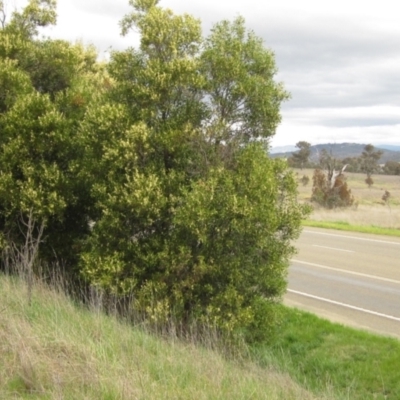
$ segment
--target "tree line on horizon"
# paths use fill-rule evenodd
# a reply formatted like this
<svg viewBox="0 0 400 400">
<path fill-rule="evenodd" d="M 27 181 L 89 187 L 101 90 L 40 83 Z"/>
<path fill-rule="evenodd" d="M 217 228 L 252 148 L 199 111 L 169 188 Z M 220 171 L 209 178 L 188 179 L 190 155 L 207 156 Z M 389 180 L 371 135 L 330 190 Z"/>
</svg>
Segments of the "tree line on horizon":
<svg viewBox="0 0 400 400">
<path fill-rule="evenodd" d="M 329 153 L 331 157 L 335 158 L 337 164 L 342 166 L 346 165 L 346 172 L 364 173 L 369 177 L 374 174 L 400 175 L 400 162 L 393 160 L 389 160 L 382 164 L 379 162 L 383 152 L 382 150 L 370 144 L 365 145 L 359 156 L 350 156 L 342 157 L 334 156 L 332 152 L 324 148 L 317 152 L 317 159 L 311 159 L 312 151 L 312 144 L 306 141 L 299 141 L 296 145 L 297 151 L 293 152 L 288 158 L 289 165 L 294 168 L 316 168 L 321 166 L 321 161 L 326 157 L 326 153 Z"/>
</svg>

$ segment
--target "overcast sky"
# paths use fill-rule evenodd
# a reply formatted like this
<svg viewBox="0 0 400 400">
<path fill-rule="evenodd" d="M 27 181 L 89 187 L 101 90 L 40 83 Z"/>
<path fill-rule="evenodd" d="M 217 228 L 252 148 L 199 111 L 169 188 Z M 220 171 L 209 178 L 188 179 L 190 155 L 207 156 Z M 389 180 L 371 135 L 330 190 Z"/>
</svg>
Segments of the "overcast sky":
<svg viewBox="0 0 400 400">
<path fill-rule="evenodd" d="M 188 13 L 201 19 L 205 36 L 213 24 L 223 19 L 232 19 L 239 15 L 245 16 L 247 27 L 263 38 L 266 47 L 274 50 L 279 71 L 276 80 L 283 81 L 292 98 L 282 106 L 282 122 L 272 142 L 273 146 L 292 145 L 303 139 L 313 144 L 351 142 L 381 144 L 400 144 L 400 34 L 399 11 L 396 0 L 337 0 L 333 1 L 295 0 L 264 1 L 260 0 L 161 0 L 160 5 L 171 9 L 176 13 Z M 72 41 L 79 40 L 96 45 L 101 57 L 105 57 L 110 48 L 118 50 L 137 45 L 139 37 L 134 32 L 122 39 L 118 23 L 131 9 L 127 0 L 58 0 L 58 26 L 45 31 L 47 35 Z M 23 5 L 25 0 L 8 0 L 11 4 Z"/>
</svg>

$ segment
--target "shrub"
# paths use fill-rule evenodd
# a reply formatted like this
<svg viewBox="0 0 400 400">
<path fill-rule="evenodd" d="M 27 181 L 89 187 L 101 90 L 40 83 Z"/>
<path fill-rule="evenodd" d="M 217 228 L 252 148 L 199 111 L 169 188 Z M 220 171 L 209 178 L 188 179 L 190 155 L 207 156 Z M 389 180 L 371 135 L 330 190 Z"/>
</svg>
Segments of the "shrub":
<svg viewBox="0 0 400 400">
<path fill-rule="evenodd" d="M 310 180 L 310 179 L 307 175 L 303 175 L 302 179 L 301 177 L 301 181 L 303 185 L 303 186 L 307 186 Z"/>
<path fill-rule="evenodd" d="M 290 241 L 298 235 L 305 208 L 296 202 L 296 180 L 283 161 L 270 159 L 259 145 L 251 145 L 240 151 L 235 169 L 215 168 L 209 171 L 208 176 L 194 182 L 174 195 L 173 208 L 166 206 L 170 200 L 163 191 L 160 180 L 152 190 L 147 190 L 151 181 L 144 178 L 142 189 L 125 187 L 123 191 L 111 193 L 102 218 L 95 226 L 82 262 L 83 273 L 93 284 L 115 293 L 134 293 L 136 310 L 156 324 L 164 324 L 170 319 L 187 326 L 196 321 L 214 326 L 226 336 L 244 335 L 248 340 L 260 340 L 268 337 L 276 324 L 278 305 L 286 287 L 286 269 L 294 249 Z M 158 195 L 149 201 L 148 196 L 158 187 Z M 165 217 L 167 211 L 170 216 L 169 222 Z M 135 233 L 140 222 L 140 231 Z"/>
<path fill-rule="evenodd" d="M 352 205 L 354 201 L 354 197 L 352 196 L 351 191 L 348 187 L 345 176 L 341 173 L 335 177 L 333 175 L 330 177 L 325 174 L 321 169 L 315 169 L 313 177 L 313 187 L 311 200 L 325 207 L 330 209 L 338 207 L 347 207 Z"/>
<path fill-rule="evenodd" d="M 368 186 L 370 188 L 373 184 L 374 182 L 371 176 L 368 176 L 365 180 L 365 182 Z"/>
<path fill-rule="evenodd" d="M 389 191 L 385 190 L 384 194 L 383 194 L 382 199 L 387 205 L 391 196 L 391 193 Z"/>
</svg>

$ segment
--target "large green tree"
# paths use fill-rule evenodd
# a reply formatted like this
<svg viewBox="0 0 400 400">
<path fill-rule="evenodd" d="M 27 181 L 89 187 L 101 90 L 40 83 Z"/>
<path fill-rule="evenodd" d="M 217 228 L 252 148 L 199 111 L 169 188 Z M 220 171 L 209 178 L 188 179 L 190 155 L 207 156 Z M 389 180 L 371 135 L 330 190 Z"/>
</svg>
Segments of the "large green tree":
<svg viewBox="0 0 400 400">
<path fill-rule="evenodd" d="M 294 249 L 291 242 L 298 236 L 306 209 L 297 203 L 295 178 L 283 161 L 270 159 L 264 150 L 280 121 L 280 105 L 289 95 L 275 79 L 276 68 L 273 54 L 254 33 L 246 29 L 242 18 L 216 24 L 207 38 L 202 38 L 200 21 L 188 15 L 176 15 L 170 10 L 160 7 L 157 0 L 131 0 L 132 12 L 123 19 L 121 26 L 125 35 L 133 28 L 141 34 L 140 47 L 112 53 L 110 62 L 105 65 L 98 64 L 93 49 L 37 37 L 38 28 L 55 22 L 54 0 L 31 0 L 25 9 L 1 20 L 0 41 L 0 226 L 2 249 L 22 249 L 25 243 L 32 243 L 44 263 L 62 261 L 68 273 L 83 276 L 92 285 L 118 296 L 133 294 L 134 309 L 158 325 L 173 319 L 186 329 L 194 322 L 215 325 L 222 333 L 260 340 L 269 336 L 277 318 L 278 305 L 285 290 L 287 266 Z"/>
<path fill-rule="evenodd" d="M 91 175 L 99 178 L 93 184 L 92 195 L 96 200 L 93 231 L 87 242 L 81 262 L 82 273 L 94 284 L 121 295 L 133 292 L 136 309 L 160 324 L 173 317 L 185 326 L 194 320 L 214 324 L 222 331 L 259 339 L 268 336 L 276 318 L 276 309 L 286 285 L 286 269 L 293 250 L 291 241 L 297 237 L 305 209 L 296 202 L 296 183 L 285 163 L 271 159 L 265 154 L 263 143 L 273 135 L 280 120 L 279 105 L 288 96 L 281 85 L 274 80 L 276 69 L 272 52 L 264 48 L 261 40 L 246 30 L 242 19 L 216 24 L 208 39 L 202 40 L 199 21 L 187 15 L 179 16 L 161 8 L 155 0 L 130 1 L 134 11 L 123 19 L 122 25 L 124 34 L 133 26 L 141 35 L 140 48 L 114 53 L 108 68 L 113 83 L 105 105 L 89 109 L 80 128 L 80 138 L 94 144 L 86 161 Z"/>
</svg>

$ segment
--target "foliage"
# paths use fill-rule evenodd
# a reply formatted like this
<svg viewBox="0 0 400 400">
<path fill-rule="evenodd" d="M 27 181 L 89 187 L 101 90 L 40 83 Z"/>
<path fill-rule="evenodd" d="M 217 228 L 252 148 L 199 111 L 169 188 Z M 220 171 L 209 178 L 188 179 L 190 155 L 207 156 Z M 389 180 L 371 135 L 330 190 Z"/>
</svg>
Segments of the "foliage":
<svg viewBox="0 0 400 400">
<path fill-rule="evenodd" d="M 29 0 L 29 1 L 25 8 L 21 12 L 13 11 L 11 21 L 6 25 L 6 13 L 4 3 L 2 0 L 0 3 L 0 10 L 3 15 L 2 24 L 2 28 L 8 32 L 22 37 L 28 39 L 38 34 L 38 28 L 56 24 L 56 0 Z"/>
<path fill-rule="evenodd" d="M 327 151 L 326 149 L 322 149 L 319 155 L 318 164 L 319 164 L 319 168 L 327 171 L 328 180 L 329 179 L 331 179 L 333 175 L 333 172 L 341 167 L 342 163 L 340 160 L 333 156 L 332 151 Z"/>
<path fill-rule="evenodd" d="M 313 184 L 311 200 L 327 208 L 346 207 L 352 205 L 354 201 L 351 191 L 348 187 L 344 173 L 346 166 L 340 169 L 340 160 L 336 159 L 333 155 L 323 148 L 319 157 L 319 162 L 320 168 L 315 169 L 313 177 Z M 337 169 L 342 172 L 336 172 Z"/>
<path fill-rule="evenodd" d="M 392 175 L 400 175 L 400 163 L 396 161 L 387 161 L 385 164 L 384 168 L 383 170 L 385 174 Z"/>
<path fill-rule="evenodd" d="M 371 176 L 367 176 L 367 179 L 366 177 L 365 182 L 368 186 L 369 187 L 371 187 L 372 186 L 374 182 Z"/>
<path fill-rule="evenodd" d="M 383 195 L 382 196 L 382 200 L 386 203 L 384 204 L 389 204 L 390 196 L 391 198 L 391 193 L 387 190 L 386 189 Z"/>
<path fill-rule="evenodd" d="M 286 266 L 293 250 L 289 241 L 297 236 L 301 219 L 306 211 L 295 202 L 296 185 L 292 175 L 281 162 L 270 160 L 262 149 L 262 144 L 250 144 L 253 140 L 271 137 L 280 118 L 278 105 L 287 95 L 273 79 L 275 68 L 271 52 L 263 49 L 260 39 L 245 31 L 243 19 L 217 24 L 201 50 L 200 23 L 189 16 L 177 17 L 171 11 L 161 9 L 152 1 L 134 1 L 134 12 L 126 17 L 122 23 L 124 34 L 133 26 L 142 34 L 140 49 L 113 53 L 109 68 L 110 74 L 115 83 L 110 93 L 111 104 L 89 112 L 82 126 L 82 136 L 89 139 L 93 131 L 100 140 L 93 157 L 91 175 L 99 177 L 92 188 L 98 217 L 82 257 L 81 268 L 90 281 L 110 291 L 123 295 L 131 291 L 135 292 L 135 306 L 157 324 L 175 317 L 184 324 L 197 320 L 213 324 L 224 333 L 234 334 L 241 332 L 249 338 L 258 339 L 269 335 L 276 319 L 274 309 L 285 287 Z"/>
<path fill-rule="evenodd" d="M 375 150 L 375 147 L 371 144 L 369 144 L 364 147 L 364 150 L 360 156 L 361 160 L 361 171 L 367 174 L 366 182 L 369 187 L 371 187 L 373 183 L 371 176 L 373 173 L 378 171 L 379 169 L 378 161 L 383 153 L 383 151 L 379 150 Z"/>
<path fill-rule="evenodd" d="M 31 0 L 26 9 L 15 14 L 0 32 L 0 117 L 0 225 L 3 244 L 22 243 L 24 235 L 19 228 L 29 214 L 34 226 L 42 226 L 39 255 L 46 264 L 61 260 L 70 274 L 82 276 L 93 286 L 121 297 L 134 292 L 134 307 L 156 325 L 175 319 L 186 328 L 194 321 L 212 324 L 225 335 L 257 340 L 270 337 L 278 319 L 277 307 L 286 285 L 286 268 L 294 250 L 291 242 L 298 236 L 302 218 L 307 214 L 307 208 L 296 203 L 296 180 L 283 161 L 270 159 L 264 150 L 280 121 L 280 103 L 289 97 L 281 84 L 275 81 L 276 69 L 273 54 L 253 32 L 247 31 L 242 18 L 216 24 L 206 40 L 201 37 L 200 22 L 189 15 L 177 16 L 170 10 L 159 7 L 157 0 L 130 0 L 133 10 L 121 23 L 124 35 L 133 27 L 141 34 L 140 48 L 113 53 L 107 66 L 98 65 L 93 49 L 60 41 L 36 38 L 37 28 L 54 22 L 52 0 Z"/>
<path fill-rule="evenodd" d="M 356 173 L 361 172 L 361 161 L 360 157 L 344 157 L 346 158 L 342 159 L 342 165 L 346 165 L 346 171 Z"/>
<path fill-rule="evenodd" d="M 309 176 L 307 175 L 303 175 L 302 179 L 301 177 L 301 181 L 303 185 L 303 186 L 307 186 L 310 180 Z"/>
<path fill-rule="evenodd" d="M 305 141 L 301 141 L 296 144 L 296 146 L 299 150 L 298 151 L 293 153 L 291 157 L 291 164 L 295 167 L 300 167 L 302 170 L 306 165 L 308 163 L 311 152 L 310 147 L 311 149 L 311 144 Z"/>
<path fill-rule="evenodd" d="M 201 55 L 201 70 L 205 78 L 205 94 L 209 111 L 209 118 L 205 125 L 207 136 L 217 144 L 224 143 L 230 147 L 234 147 L 251 141 L 269 138 L 274 134 L 281 119 L 279 111 L 281 102 L 288 99 L 288 94 L 280 83 L 275 82 L 274 77 L 277 71 L 272 51 L 265 49 L 261 40 L 252 32 L 246 30 L 243 18 L 238 17 L 234 22 L 224 21 L 218 23 L 212 28 L 210 36 L 205 40 L 204 49 Z"/>
<path fill-rule="evenodd" d="M 1 247 L 18 246 L 24 242 L 26 235 L 22 228 L 26 220 L 45 228 L 40 246 L 41 260 L 45 263 L 56 259 L 71 262 L 71 258 L 77 260 L 77 255 L 69 248 L 88 232 L 87 225 L 88 191 L 84 183 L 78 176 L 77 163 L 83 153 L 75 133 L 89 101 L 95 100 L 94 89 L 100 90 L 97 84 L 99 67 L 95 66 L 95 54 L 92 49 L 86 49 L 79 45 L 72 45 L 64 41 L 38 40 L 25 34 L 20 24 L 21 15 L 32 23 L 42 24 L 40 17 L 34 15 L 37 6 L 53 2 L 32 2 L 20 13 L 14 13 L 12 19 L 0 32 L 0 129 L 2 133 L 0 140 L 0 228 L 6 240 Z"/>
<path fill-rule="evenodd" d="M 266 320 L 265 315 L 275 316 L 271 311 L 285 289 L 284 275 L 289 258 L 293 251 L 289 241 L 297 232 L 303 214 L 302 208 L 296 204 L 294 193 L 296 185 L 293 177 L 283 163 L 270 160 L 257 144 L 241 151 L 236 170 L 217 169 L 210 171 L 207 178 L 192 183 L 178 199 L 175 194 L 175 201 L 181 203 L 172 216 L 171 227 L 162 226 L 168 221 L 161 214 L 171 212 L 166 208 L 168 199 L 162 195 L 162 182 L 154 176 L 137 176 L 123 190 L 113 194 L 106 208 L 106 216 L 96 224 L 89 250 L 84 256 L 83 271 L 93 282 L 118 293 L 135 292 L 137 306 L 157 322 L 163 322 L 172 316 L 182 321 L 189 321 L 194 318 L 210 323 L 229 333 L 238 330 L 248 329 L 248 334 L 257 337 L 267 336 L 271 329 L 271 319 Z"/>
<path fill-rule="evenodd" d="M 315 169 L 313 177 L 313 187 L 311 200 L 329 209 L 339 207 L 347 207 L 352 205 L 354 201 L 351 191 L 348 187 L 344 173 L 335 173 L 333 169 L 331 176 L 329 175 L 329 171 L 326 175 L 321 169 Z"/>
</svg>

